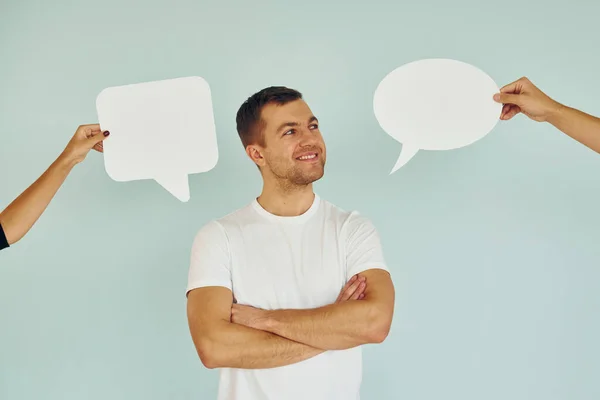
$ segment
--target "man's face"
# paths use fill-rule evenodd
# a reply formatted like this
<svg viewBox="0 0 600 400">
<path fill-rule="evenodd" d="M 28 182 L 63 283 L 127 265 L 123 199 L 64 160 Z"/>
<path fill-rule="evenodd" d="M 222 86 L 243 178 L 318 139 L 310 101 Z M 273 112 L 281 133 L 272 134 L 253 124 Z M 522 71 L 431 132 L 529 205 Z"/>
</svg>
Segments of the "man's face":
<svg viewBox="0 0 600 400">
<path fill-rule="evenodd" d="M 304 100 L 300 99 L 283 105 L 269 104 L 263 108 L 261 115 L 263 123 L 262 129 L 265 147 L 260 148 L 263 159 L 259 161 L 264 173 L 265 180 L 271 176 L 285 184 L 297 185 L 307 185 L 323 177 L 326 158 L 326 148 L 319 128 L 318 121 Z"/>
</svg>

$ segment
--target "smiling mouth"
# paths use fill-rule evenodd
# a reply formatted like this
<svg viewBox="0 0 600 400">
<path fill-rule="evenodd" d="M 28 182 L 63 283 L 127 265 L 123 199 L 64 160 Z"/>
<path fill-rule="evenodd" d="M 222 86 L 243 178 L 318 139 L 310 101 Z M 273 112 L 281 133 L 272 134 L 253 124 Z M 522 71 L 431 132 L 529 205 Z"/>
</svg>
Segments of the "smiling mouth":
<svg viewBox="0 0 600 400">
<path fill-rule="evenodd" d="M 309 153 L 296 158 L 296 160 L 303 161 L 314 161 L 314 160 L 318 159 L 318 154 L 316 153 Z"/>
</svg>

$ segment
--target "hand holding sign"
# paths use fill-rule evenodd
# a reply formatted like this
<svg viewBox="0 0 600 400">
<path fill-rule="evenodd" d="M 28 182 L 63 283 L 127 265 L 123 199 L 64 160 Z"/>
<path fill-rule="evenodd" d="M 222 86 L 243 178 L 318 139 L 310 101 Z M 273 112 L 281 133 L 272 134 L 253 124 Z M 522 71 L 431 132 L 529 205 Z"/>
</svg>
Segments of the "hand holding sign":
<svg viewBox="0 0 600 400">
<path fill-rule="evenodd" d="M 445 59 L 425 59 L 404 65 L 394 70 L 381 81 L 374 95 L 374 109 L 375 115 L 382 128 L 392 137 L 403 144 L 399 159 L 390 173 L 394 172 L 406 163 L 420 150 L 449 150 L 469 145 L 483 137 L 491 131 L 499 120 L 501 113 L 502 105 L 495 102 L 492 96 L 500 90 L 492 79 L 480 70 L 466 63 Z"/>
<path fill-rule="evenodd" d="M 188 181 L 188 174 L 208 171 L 216 165 L 218 158 L 216 135 L 210 89 L 206 81 L 199 77 L 188 77 L 115 87 L 104 89 L 98 96 L 96 103 L 100 126 L 111 133 L 111 142 L 106 141 L 103 146 L 106 171 L 111 178 L 117 181 L 127 181 L 143 179 L 153 179 L 181 201 L 188 201 L 190 197 Z"/>
</svg>

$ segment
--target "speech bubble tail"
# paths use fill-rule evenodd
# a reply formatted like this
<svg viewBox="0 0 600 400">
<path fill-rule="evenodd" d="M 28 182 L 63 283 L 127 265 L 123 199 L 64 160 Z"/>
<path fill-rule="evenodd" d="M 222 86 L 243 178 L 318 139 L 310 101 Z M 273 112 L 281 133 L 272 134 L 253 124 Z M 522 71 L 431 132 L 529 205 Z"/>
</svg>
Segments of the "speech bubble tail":
<svg viewBox="0 0 600 400">
<path fill-rule="evenodd" d="M 403 144 L 401 152 L 399 157 L 395 165 L 389 174 L 391 175 L 404 165 L 419 151 L 419 147 L 412 146 L 409 144 Z"/>
<path fill-rule="evenodd" d="M 190 194 L 188 178 L 188 174 L 182 173 L 184 174 L 170 175 L 168 176 L 154 177 L 155 181 L 170 193 L 178 199 L 183 202 L 187 202 L 190 198 Z"/>
</svg>

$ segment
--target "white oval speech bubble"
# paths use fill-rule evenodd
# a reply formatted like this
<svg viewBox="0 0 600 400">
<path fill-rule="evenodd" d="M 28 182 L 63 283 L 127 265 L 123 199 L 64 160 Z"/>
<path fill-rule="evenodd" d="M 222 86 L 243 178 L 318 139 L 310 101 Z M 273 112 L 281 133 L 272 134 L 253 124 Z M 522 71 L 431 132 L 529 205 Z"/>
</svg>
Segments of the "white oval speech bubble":
<svg viewBox="0 0 600 400">
<path fill-rule="evenodd" d="M 423 59 L 406 64 L 390 72 L 380 83 L 375 91 L 373 103 L 375 116 L 384 131 L 402 144 L 401 154 L 390 174 L 396 171 L 405 164 L 420 150 L 448 150 L 467 146 L 487 135 L 499 121 L 502 105 L 493 100 L 493 95 L 500 91 L 495 82 L 481 70 L 464 62 L 448 59 Z"/>
<path fill-rule="evenodd" d="M 103 142 L 105 167 L 109 176 L 116 181 L 129 181 L 143 179 L 153 179 L 181 201 L 187 202 L 190 197 L 188 174 L 205 172 L 213 168 L 218 160 L 218 151 L 210 88 L 207 82 L 201 77 L 194 76 L 106 88 L 98 95 L 96 103 L 100 126 L 111 133 L 110 137 Z"/>
</svg>

